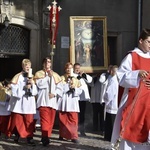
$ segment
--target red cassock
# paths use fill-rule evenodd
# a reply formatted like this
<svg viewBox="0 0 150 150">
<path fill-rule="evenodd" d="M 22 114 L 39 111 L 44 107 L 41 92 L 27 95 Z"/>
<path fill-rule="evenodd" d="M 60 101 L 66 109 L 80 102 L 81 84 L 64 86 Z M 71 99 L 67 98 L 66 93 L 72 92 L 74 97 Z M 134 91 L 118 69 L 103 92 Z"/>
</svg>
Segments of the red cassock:
<svg viewBox="0 0 150 150">
<path fill-rule="evenodd" d="M 50 137 L 52 132 L 53 127 L 55 119 L 56 111 L 55 109 L 48 107 L 39 107 L 40 116 L 40 120 L 41 126 L 42 137 Z"/>
<path fill-rule="evenodd" d="M 68 139 L 78 139 L 78 113 L 76 112 L 61 112 L 60 110 L 59 115 L 60 124 L 59 124 L 60 126 L 59 133 L 61 137 Z"/>
<path fill-rule="evenodd" d="M 141 81 L 140 84 L 139 88 L 131 88 L 129 89 L 128 98 L 126 106 L 123 111 L 123 118 L 121 124 L 121 129 L 122 127 L 121 134 L 122 138 L 128 140 L 132 142 L 139 143 L 147 142 L 149 132 L 150 128 L 150 91 L 145 85 L 143 81 Z M 149 58 L 144 58 L 140 56 L 134 52 L 132 52 L 132 70 L 145 70 L 149 71 L 150 67 L 149 68 L 150 60 Z"/>
<path fill-rule="evenodd" d="M 1 133 L 7 134 L 9 126 L 10 120 L 10 115 L 6 116 L 0 116 L 0 132 L 3 132 Z"/>
<path fill-rule="evenodd" d="M 8 133 L 8 137 L 9 137 L 16 132 L 16 130 L 18 131 L 21 138 L 33 137 L 33 132 L 35 128 L 33 120 L 33 114 L 23 114 L 13 113 L 12 111 L 11 115 L 10 128 L 9 126 Z"/>
</svg>

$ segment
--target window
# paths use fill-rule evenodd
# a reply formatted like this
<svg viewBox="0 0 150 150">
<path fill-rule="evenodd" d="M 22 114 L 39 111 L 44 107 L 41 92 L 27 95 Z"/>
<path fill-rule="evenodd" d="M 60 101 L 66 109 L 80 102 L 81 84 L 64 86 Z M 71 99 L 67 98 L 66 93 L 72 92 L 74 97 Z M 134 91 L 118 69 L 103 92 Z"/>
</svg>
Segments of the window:
<svg viewBox="0 0 150 150">
<path fill-rule="evenodd" d="M 11 25 L 10 25 L 7 27 L 3 26 L 5 25 L 0 25 L 0 56 L 7 57 L 7 56 L 9 57 L 14 55 L 18 55 L 27 56 L 29 55 L 29 47 L 30 35 L 30 31 L 26 29 L 19 26 Z"/>
</svg>

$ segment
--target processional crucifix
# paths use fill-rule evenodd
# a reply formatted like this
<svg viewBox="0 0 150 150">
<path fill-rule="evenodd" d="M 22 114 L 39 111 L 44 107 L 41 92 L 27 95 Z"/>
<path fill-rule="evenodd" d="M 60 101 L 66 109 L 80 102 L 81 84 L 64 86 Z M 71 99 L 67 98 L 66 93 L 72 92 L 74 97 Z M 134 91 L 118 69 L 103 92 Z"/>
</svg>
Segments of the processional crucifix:
<svg viewBox="0 0 150 150">
<path fill-rule="evenodd" d="M 47 8 L 49 9 L 50 13 L 49 18 L 50 16 L 50 37 L 51 51 L 50 53 L 52 66 L 51 67 L 52 70 L 53 66 L 53 62 L 54 50 L 56 47 L 56 38 L 58 27 L 59 12 L 62 8 L 60 7 L 61 6 L 57 7 L 57 2 L 55 0 L 51 3 L 54 5 L 50 6 L 50 4 Z"/>
</svg>

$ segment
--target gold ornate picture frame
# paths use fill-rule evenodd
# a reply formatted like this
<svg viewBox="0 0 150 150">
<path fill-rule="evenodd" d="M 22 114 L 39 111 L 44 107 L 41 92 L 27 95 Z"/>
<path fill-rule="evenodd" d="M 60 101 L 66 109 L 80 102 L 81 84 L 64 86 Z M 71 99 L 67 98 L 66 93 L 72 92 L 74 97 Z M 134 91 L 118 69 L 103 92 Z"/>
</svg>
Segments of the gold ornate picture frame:
<svg viewBox="0 0 150 150">
<path fill-rule="evenodd" d="M 70 62 L 75 63 L 80 63 L 82 67 L 83 70 L 88 73 L 93 73 L 98 72 L 101 70 L 106 70 L 108 66 L 108 61 L 107 42 L 107 28 L 106 23 L 107 19 L 106 16 L 70 16 L 70 33 L 71 38 L 70 55 Z"/>
</svg>

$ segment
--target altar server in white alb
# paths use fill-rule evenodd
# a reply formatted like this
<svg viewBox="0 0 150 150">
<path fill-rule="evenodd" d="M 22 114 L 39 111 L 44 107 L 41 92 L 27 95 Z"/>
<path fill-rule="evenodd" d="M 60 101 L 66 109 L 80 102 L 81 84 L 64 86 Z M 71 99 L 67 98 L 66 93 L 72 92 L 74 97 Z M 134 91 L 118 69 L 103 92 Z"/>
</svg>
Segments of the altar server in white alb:
<svg viewBox="0 0 150 150">
<path fill-rule="evenodd" d="M 27 143 L 30 145 L 34 146 L 35 144 L 33 140 L 33 133 L 34 129 L 33 122 L 33 114 L 37 113 L 36 112 L 36 108 L 35 95 L 37 95 L 37 88 L 35 84 L 32 76 L 31 61 L 28 59 L 23 59 L 22 64 L 22 66 L 23 70 L 19 73 L 14 76 L 11 82 L 11 85 L 12 95 L 10 99 L 8 107 L 8 111 L 11 111 L 11 122 L 9 130 L 8 136 L 11 136 L 12 133 L 15 133 L 17 135 L 15 139 L 13 140 L 18 143 L 19 137 L 23 138 L 27 138 Z"/>
<path fill-rule="evenodd" d="M 79 105 L 80 109 L 79 118 L 79 129 L 80 133 L 82 136 L 86 136 L 85 131 L 85 118 L 86 104 L 87 100 L 89 103 L 90 99 L 90 96 L 88 86 L 89 84 L 89 87 L 92 82 L 92 78 L 93 79 L 90 75 L 86 74 L 85 72 L 81 70 L 81 65 L 79 63 L 75 63 L 73 68 L 74 70 L 74 75 L 79 81 L 80 79 L 81 84 L 82 92 L 80 96 Z"/>
<path fill-rule="evenodd" d="M 73 75 L 71 72 L 73 71 L 73 67 L 72 63 L 68 62 L 65 66 L 65 74 L 62 76 L 61 76 L 63 84 L 63 94 L 62 98 L 59 98 L 58 103 L 59 103 L 58 107 L 59 113 L 59 119 L 60 123 L 59 134 L 60 135 L 59 139 L 62 140 L 63 140 L 63 138 L 70 140 L 75 143 L 79 143 L 78 138 L 78 122 L 79 104 L 79 96 L 82 92 L 81 84 L 79 80 L 77 78 L 73 77 Z"/>
<path fill-rule="evenodd" d="M 117 74 L 119 81 L 120 86 L 124 87 L 124 91 L 116 117 L 111 141 L 112 143 L 112 148 L 115 149 L 117 148 L 121 150 L 150 150 L 150 64 L 150 29 L 143 29 L 139 37 L 138 43 L 138 47 L 128 53 L 121 63 L 121 64 L 117 72 Z"/>
<path fill-rule="evenodd" d="M 104 95 L 104 99 L 106 110 L 105 128 L 104 139 L 108 141 L 111 141 L 111 137 L 113 128 L 114 122 L 118 109 L 118 94 L 119 84 L 118 79 L 116 73 L 117 69 L 118 71 L 118 66 L 114 65 L 115 66 L 112 66 L 110 74 L 108 78 L 108 84 L 106 88 L 105 94 Z"/>
<path fill-rule="evenodd" d="M 52 131 L 55 119 L 56 111 L 58 108 L 58 103 L 57 99 L 58 97 L 62 97 L 63 91 L 62 85 L 61 78 L 58 74 L 51 69 L 51 59 L 48 57 L 47 57 L 43 59 L 43 69 L 39 71 L 36 72 L 35 76 L 35 80 L 38 88 L 37 105 L 38 111 L 39 109 L 41 127 L 42 137 L 41 141 L 42 141 L 43 146 L 47 146 L 50 142 L 50 138 Z"/>
<path fill-rule="evenodd" d="M 11 84 L 10 80 L 6 79 L 0 83 L 0 134 L 2 133 L 6 135 L 7 136 L 8 129 L 9 125 L 10 117 L 11 112 L 7 111 L 8 104 L 10 99 L 11 93 L 11 88 L 10 84 Z"/>
<path fill-rule="evenodd" d="M 100 98 L 101 103 L 104 103 L 104 93 L 105 93 L 108 82 L 108 78 L 111 72 L 112 66 L 114 65 L 109 65 L 108 68 L 107 72 L 102 73 L 99 78 L 99 82 L 101 83 L 101 87 Z M 104 115 L 105 117 L 105 114 Z"/>
</svg>

